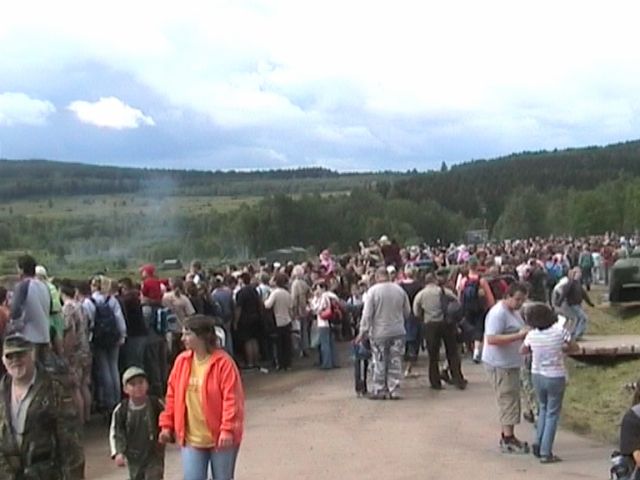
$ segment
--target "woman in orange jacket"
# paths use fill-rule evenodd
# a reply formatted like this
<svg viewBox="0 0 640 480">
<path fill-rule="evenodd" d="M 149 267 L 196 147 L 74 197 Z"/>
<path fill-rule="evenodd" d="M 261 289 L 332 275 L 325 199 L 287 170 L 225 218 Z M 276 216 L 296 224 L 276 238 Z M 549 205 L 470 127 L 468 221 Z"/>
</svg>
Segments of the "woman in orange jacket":
<svg viewBox="0 0 640 480">
<path fill-rule="evenodd" d="M 224 350 L 218 347 L 214 319 L 203 315 L 195 315 L 185 320 L 182 338 L 187 350 L 177 357 L 169 378 L 165 410 L 160 416 L 159 423 L 161 430 L 159 437 L 161 443 L 177 442 L 181 446 L 184 480 L 204 480 L 208 479 L 209 465 L 216 480 L 233 480 L 235 465 L 243 433 L 244 413 L 244 394 L 239 372 L 233 360 Z"/>
</svg>

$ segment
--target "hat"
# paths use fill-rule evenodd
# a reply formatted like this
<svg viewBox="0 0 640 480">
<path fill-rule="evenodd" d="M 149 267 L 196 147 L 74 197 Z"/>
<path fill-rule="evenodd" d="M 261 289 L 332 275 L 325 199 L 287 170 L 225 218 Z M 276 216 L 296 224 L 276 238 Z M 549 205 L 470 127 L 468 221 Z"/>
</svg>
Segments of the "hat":
<svg viewBox="0 0 640 480">
<path fill-rule="evenodd" d="M 470 256 L 468 259 L 468 264 L 471 266 L 478 266 L 479 262 L 476 256 Z"/>
<path fill-rule="evenodd" d="M 125 385 L 134 378 L 140 376 L 147 378 L 145 371 L 141 367 L 132 366 L 125 370 L 122 377 L 122 381 L 123 385 Z"/>
<path fill-rule="evenodd" d="M 389 244 L 390 243 L 387 235 L 382 235 L 379 240 L 379 243 L 383 245 Z"/>
<path fill-rule="evenodd" d="M 145 273 L 149 276 L 153 276 L 155 273 L 155 266 L 152 264 L 146 264 L 142 266 L 141 266 L 139 271 L 141 272 L 139 273 Z"/>
<path fill-rule="evenodd" d="M 3 346 L 3 355 L 7 355 L 12 353 L 16 353 L 29 351 L 34 348 L 34 344 L 28 340 L 23 335 L 18 333 L 13 334 L 9 335 L 4 339 Z"/>
<path fill-rule="evenodd" d="M 388 265 L 390 266 L 387 266 L 386 270 L 390 276 L 396 273 L 396 267 L 392 265 Z"/>
<path fill-rule="evenodd" d="M 35 269 L 35 275 L 38 277 L 44 278 L 44 279 L 48 278 L 48 276 L 47 271 L 45 267 L 41 265 L 37 265 Z"/>
</svg>

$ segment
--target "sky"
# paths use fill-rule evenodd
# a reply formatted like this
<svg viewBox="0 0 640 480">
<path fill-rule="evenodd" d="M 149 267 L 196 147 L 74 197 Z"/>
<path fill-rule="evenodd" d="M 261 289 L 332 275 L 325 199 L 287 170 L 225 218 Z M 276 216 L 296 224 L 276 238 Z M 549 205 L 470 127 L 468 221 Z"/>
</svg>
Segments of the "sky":
<svg viewBox="0 0 640 480">
<path fill-rule="evenodd" d="M 39 158 L 111 165 L 218 170 L 284 168 L 320 166 L 341 171 L 427 170 L 479 158 L 491 158 L 517 152 L 608 144 L 640 138 L 640 37 L 637 26 L 640 4 L 632 1 L 474 1 L 238 0 L 220 1 L 22 0 L 5 4 L 0 19 L 0 158 Z"/>
</svg>

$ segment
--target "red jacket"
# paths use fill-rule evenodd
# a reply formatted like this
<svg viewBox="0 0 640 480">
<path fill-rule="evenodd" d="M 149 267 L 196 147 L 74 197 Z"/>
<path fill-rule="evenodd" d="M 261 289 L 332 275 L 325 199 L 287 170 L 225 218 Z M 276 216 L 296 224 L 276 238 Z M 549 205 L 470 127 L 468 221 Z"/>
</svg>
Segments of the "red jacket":
<svg viewBox="0 0 640 480">
<path fill-rule="evenodd" d="M 202 405 L 205 418 L 213 439 L 217 442 L 220 432 L 224 431 L 233 435 L 234 446 L 239 446 L 243 435 L 244 413 L 244 394 L 239 372 L 234 362 L 228 354 L 222 350 L 215 350 L 210 360 L 206 370 L 202 388 Z M 186 395 L 194 352 L 188 350 L 177 356 L 168 381 L 165 410 L 159 416 L 159 425 L 161 429 L 166 429 L 175 433 L 177 441 L 180 445 L 184 445 L 186 436 Z"/>
</svg>

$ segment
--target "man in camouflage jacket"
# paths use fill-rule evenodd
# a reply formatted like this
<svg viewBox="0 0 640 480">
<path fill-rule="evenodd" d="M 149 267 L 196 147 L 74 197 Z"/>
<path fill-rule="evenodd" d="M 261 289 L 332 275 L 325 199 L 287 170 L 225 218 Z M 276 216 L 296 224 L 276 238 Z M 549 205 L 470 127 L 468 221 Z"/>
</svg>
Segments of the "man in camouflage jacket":
<svg viewBox="0 0 640 480">
<path fill-rule="evenodd" d="M 4 480 L 77 480 L 82 478 L 82 473 L 77 464 L 83 456 L 78 434 L 77 417 L 71 397 L 66 393 L 62 385 L 36 366 L 34 346 L 18 333 L 6 337 L 3 346 L 3 360 L 7 373 L 0 384 L 0 478 Z"/>
</svg>

